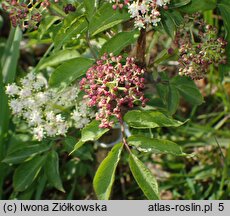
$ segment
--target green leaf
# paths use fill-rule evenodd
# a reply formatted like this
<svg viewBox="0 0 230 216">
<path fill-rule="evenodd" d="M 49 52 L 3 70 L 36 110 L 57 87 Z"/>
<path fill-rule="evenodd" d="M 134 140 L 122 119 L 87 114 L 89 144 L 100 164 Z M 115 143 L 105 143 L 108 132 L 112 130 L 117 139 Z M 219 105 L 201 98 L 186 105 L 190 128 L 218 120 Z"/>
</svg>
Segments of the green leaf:
<svg viewBox="0 0 230 216">
<path fill-rule="evenodd" d="M 63 187 L 59 171 L 59 158 L 57 152 L 53 150 L 54 151 L 49 152 L 48 156 L 47 157 L 46 163 L 44 167 L 45 169 L 45 173 L 50 184 L 59 190 L 59 191 L 64 192 L 65 192 L 64 188 Z"/>
<path fill-rule="evenodd" d="M 2 28 L 3 24 L 3 19 L 1 15 L 0 16 L 0 30 Z"/>
<path fill-rule="evenodd" d="M 73 151 L 69 154 L 71 154 L 75 151 L 82 147 L 85 143 L 86 142 L 84 142 L 80 139 L 75 145 Z"/>
<path fill-rule="evenodd" d="M 5 187 L 3 187 L 4 183 L 5 183 L 5 179 L 10 171 L 10 169 L 8 165 L 3 163 L 0 163 L 0 174 L 1 172 L 0 179 L 0 200 L 3 200 L 3 195 L 5 198 L 3 191 L 3 189 L 5 193 Z"/>
<path fill-rule="evenodd" d="M 179 10 L 184 13 L 188 13 L 191 14 L 199 11 L 204 12 L 202 11 L 212 10 L 216 8 L 216 0 L 191 0 L 191 2 L 183 7 L 180 7 Z"/>
<path fill-rule="evenodd" d="M 1 71 L 0 74 L 0 160 L 2 160 L 5 155 L 5 152 L 6 146 L 3 141 L 8 131 L 9 120 L 10 114 L 8 104 L 8 100 L 7 96 L 5 92 L 5 85 L 4 87 Z"/>
<path fill-rule="evenodd" d="M 46 159 L 46 155 L 42 156 L 38 155 L 31 159 L 31 160 L 20 165 L 15 171 L 13 178 L 13 184 L 14 190 L 19 192 L 22 191 L 26 190 L 33 182 L 38 175 L 41 169 L 44 164 Z"/>
<path fill-rule="evenodd" d="M 84 0 L 83 2 L 84 4 L 88 19 L 91 20 L 92 17 L 95 11 L 95 0 Z"/>
<path fill-rule="evenodd" d="M 5 145 L 3 145 L 3 141 L 8 131 L 9 119 L 10 115 L 9 112 L 7 94 L 6 96 L 5 91 L 4 84 L 12 83 L 14 81 L 16 73 L 18 61 L 20 53 L 20 42 L 22 38 L 22 33 L 19 27 L 15 28 L 11 28 L 10 34 L 5 45 L 5 48 L 1 58 L 0 67 L 0 153 L 0 159 L 2 159 L 1 155 L 4 151 Z"/>
<path fill-rule="evenodd" d="M 181 13 L 176 10 L 171 10 L 167 11 L 163 11 L 161 15 L 162 17 L 161 23 L 163 27 L 163 28 L 168 35 L 172 38 L 174 38 L 176 33 L 176 27 L 180 26 L 183 22 L 184 20 L 181 14 Z"/>
<path fill-rule="evenodd" d="M 172 38 L 174 38 L 176 31 L 176 26 L 172 16 L 171 17 L 170 13 L 171 12 L 165 11 L 161 14 L 162 18 L 161 22 L 163 27 L 163 28 L 168 35 Z"/>
<path fill-rule="evenodd" d="M 45 34 L 49 33 L 48 31 L 51 26 L 58 20 L 60 20 L 60 17 L 58 16 L 51 15 L 53 16 L 46 16 L 46 18 L 44 19 L 42 19 L 41 23 L 40 23 L 38 31 L 39 39 L 42 39 Z"/>
<path fill-rule="evenodd" d="M 173 78 L 170 83 L 171 83 L 171 85 L 175 87 L 179 91 L 180 95 L 184 97 L 185 100 L 193 105 L 199 105 L 203 103 L 204 102 L 203 97 L 200 92 L 196 85 L 195 84 L 193 80 L 188 77 L 182 76 L 177 76 Z"/>
<path fill-rule="evenodd" d="M 230 59 L 229 61 L 228 59 L 229 63 L 224 65 L 219 65 L 218 70 L 219 72 L 220 82 L 224 82 L 223 81 L 226 75 L 227 77 L 229 73 L 230 75 Z M 230 55 L 228 58 L 229 60 Z"/>
<path fill-rule="evenodd" d="M 230 42 L 230 4 L 229 0 L 222 0 L 218 5 L 218 9 L 219 9 L 224 22 L 225 27 L 226 31 L 226 37 Z"/>
<path fill-rule="evenodd" d="M 135 179 L 139 186 L 142 190 L 147 198 L 150 200 L 158 200 L 159 198 L 158 186 L 157 182 L 155 178 L 150 171 L 135 155 L 131 154 L 130 153 L 129 161 L 129 165 L 132 173 Z"/>
<path fill-rule="evenodd" d="M 49 146 L 39 143 L 40 144 L 35 144 L 31 145 L 29 144 L 23 147 L 11 152 L 8 154 L 7 155 L 2 162 L 15 164 L 20 163 L 32 157 L 33 157 L 38 154 L 45 152 L 49 150 L 50 146 Z"/>
<path fill-rule="evenodd" d="M 89 31 L 92 36 L 93 36 L 114 26 L 120 23 L 129 19 L 130 19 L 130 17 L 129 13 L 124 10 L 113 10 L 111 4 L 107 3 L 104 3 L 93 16 L 91 21 L 89 25 Z"/>
<path fill-rule="evenodd" d="M 87 125 L 83 128 L 81 133 L 82 135 L 81 139 L 78 142 L 75 146 L 73 151 L 70 153 L 72 153 L 81 147 L 85 142 L 90 141 L 94 141 L 99 139 L 102 135 L 106 133 L 109 129 L 101 128 L 99 127 L 100 123 L 99 121 L 93 120 L 92 122 Z"/>
<path fill-rule="evenodd" d="M 84 58 L 79 57 L 79 58 L 72 59 L 65 62 L 55 69 L 51 75 L 50 80 L 49 78 L 49 83 L 51 87 L 57 87 L 62 86 L 64 87 L 68 85 L 75 80 L 81 76 L 85 74 L 88 69 L 94 62 L 94 61 L 90 59 Z"/>
<path fill-rule="evenodd" d="M 42 172 L 42 174 L 39 179 L 38 182 L 34 182 L 36 183 L 36 192 L 34 198 L 36 200 L 41 200 L 42 198 L 42 194 L 44 191 L 46 187 L 47 183 L 47 177 L 44 172 L 43 174 Z M 29 187 L 34 187 L 33 184 Z"/>
<path fill-rule="evenodd" d="M 135 135 L 128 138 L 128 144 L 136 147 L 138 151 L 145 152 L 162 153 L 166 153 L 176 155 L 184 155 L 184 153 L 182 151 L 180 146 L 173 142 L 168 140 L 154 139 L 139 135 Z"/>
<path fill-rule="evenodd" d="M 178 8 L 186 5 L 190 3 L 192 1 L 190 0 L 173 0 L 170 2 L 169 9 L 171 9 Z"/>
<path fill-rule="evenodd" d="M 125 122 L 130 126 L 136 128 L 142 129 L 147 128 L 167 127 L 178 127 L 185 123 L 175 120 L 170 117 L 169 117 L 158 111 L 150 111 L 132 110 L 134 111 L 129 111 L 124 117 Z"/>
<path fill-rule="evenodd" d="M 174 114 L 176 111 L 179 105 L 179 93 L 176 87 L 171 85 L 169 85 L 168 99 L 167 103 L 168 101 L 168 110 L 170 114 Z"/>
<path fill-rule="evenodd" d="M 10 83 L 14 81 L 15 77 L 18 60 L 20 53 L 19 54 L 20 50 L 19 48 L 22 37 L 22 33 L 19 27 L 16 28 L 12 28 L 8 39 L 5 48 L 4 53 L 1 60 L 1 66 L 3 79 L 3 83 Z"/>
<path fill-rule="evenodd" d="M 81 158 L 81 161 L 85 160 L 89 160 L 93 161 L 94 160 L 92 156 L 92 152 L 90 151 L 91 147 L 92 146 L 84 146 L 83 148 L 79 149 L 72 154 L 73 157 Z M 64 141 L 63 146 L 63 150 L 67 152 L 71 152 L 73 149 L 77 141 L 77 137 L 67 136 Z"/>
<path fill-rule="evenodd" d="M 118 55 L 123 49 L 129 45 L 133 44 L 137 39 L 139 35 L 139 31 L 137 30 L 135 30 L 131 32 L 121 32 L 117 34 L 103 45 L 100 52 L 100 55 L 102 55 L 105 53 L 113 53 L 114 55 Z"/>
<path fill-rule="evenodd" d="M 109 130 L 110 129 L 101 128 L 99 127 L 100 123 L 100 121 L 93 120 L 90 124 L 86 125 L 82 130 L 82 137 L 81 139 L 83 142 L 90 141 L 98 140 L 101 136 Z"/>
<path fill-rule="evenodd" d="M 123 148 L 123 144 L 121 143 L 117 144 L 116 144 L 109 153 L 107 157 L 103 160 L 98 169 L 96 173 L 93 181 L 93 185 L 98 199 L 103 200 L 108 200 L 110 196 L 113 183 L 114 183 L 115 175 L 116 168 L 120 159 L 120 156 Z"/>
<path fill-rule="evenodd" d="M 156 88 L 160 98 L 164 104 L 167 104 L 168 96 L 168 86 L 164 84 L 160 83 L 157 83 L 156 86 Z"/>
<path fill-rule="evenodd" d="M 61 48 L 62 46 L 72 40 L 73 37 L 77 37 L 77 35 L 80 35 L 87 31 L 88 24 L 85 18 L 81 16 L 82 17 L 78 17 L 74 23 L 68 23 L 62 27 L 61 28 L 58 32 L 54 39 L 54 48 L 55 46 L 54 52 Z M 67 20 L 70 17 L 66 17 Z"/>
<path fill-rule="evenodd" d="M 79 52 L 78 52 L 75 50 L 65 49 L 67 50 L 61 50 L 52 54 L 52 55 L 48 57 L 39 65 L 38 64 L 37 70 L 41 70 L 46 68 L 49 67 L 55 66 L 60 64 L 66 61 L 76 58 L 80 56 Z"/>
<path fill-rule="evenodd" d="M 50 2 L 49 8 L 52 12 L 53 13 L 59 15 L 61 17 L 66 17 L 67 16 L 63 9 L 61 5 L 57 4 L 54 2 Z M 63 2 L 67 3 L 65 0 Z"/>
<path fill-rule="evenodd" d="M 172 10 L 168 11 L 167 13 L 171 18 L 175 25 L 175 26 L 179 27 L 184 21 L 184 19 L 180 12 L 176 10 L 174 10 L 170 11 Z"/>
<path fill-rule="evenodd" d="M 154 64 L 160 64 L 160 63 L 165 61 L 166 60 L 172 56 L 169 54 L 167 49 L 162 50 L 159 54 L 158 52 L 158 54 L 154 60 Z"/>
</svg>

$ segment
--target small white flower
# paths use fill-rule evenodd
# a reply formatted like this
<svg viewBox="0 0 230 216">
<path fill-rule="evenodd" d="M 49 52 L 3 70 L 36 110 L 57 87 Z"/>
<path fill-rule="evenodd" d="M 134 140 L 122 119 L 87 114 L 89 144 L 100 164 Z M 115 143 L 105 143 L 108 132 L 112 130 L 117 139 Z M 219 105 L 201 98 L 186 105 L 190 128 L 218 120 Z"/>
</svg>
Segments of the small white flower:
<svg viewBox="0 0 230 216">
<path fill-rule="evenodd" d="M 32 110 L 33 109 L 35 109 L 37 105 L 35 100 L 32 98 L 30 97 L 25 100 L 23 100 L 23 106 Z"/>
<path fill-rule="evenodd" d="M 73 102 L 77 99 L 79 92 L 78 87 L 77 89 L 75 85 L 74 87 L 70 87 L 66 88 L 58 98 L 57 103 L 59 105 L 67 107 L 72 106 Z"/>
<path fill-rule="evenodd" d="M 87 118 L 83 118 L 81 121 L 81 129 L 83 127 L 91 121 Z"/>
<path fill-rule="evenodd" d="M 161 20 L 161 18 L 156 18 L 158 19 L 152 20 L 152 24 L 153 26 L 157 26 L 158 24 Z"/>
<path fill-rule="evenodd" d="M 46 119 L 49 121 L 51 121 L 55 120 L 55 115 L 53 111 L 50 111 L 46 113 Z"/>
<path fill-rule="evenodd" d="M 52 137 L 56 135 L 57 134 L 57 130 L 55 126 L 51 124 L 47 124 L 44 126 L 46 131 L 47 136 Z"/>
<path fill-rule="evenodd" d="M 10 84 L 9 83 L 6 87 L 6 94 L 10 96 L 18 95 L 19 94 L 19 90 L 18 86 L 14 83 Z"/>
<path fill-rule="evenodd" d="M 20 115 L 20 111 L 21 113 L 23 109 L 23 105 L 22 102 L 18 99 L 12 99 L 9 104 L 13 114 L 14 114 Z"/>
<path fill-rule="evenodd" d="M 156 4 L 160 6 L 162 6 L 170 3 L 170 0 L 157 0 Z"/>
<path fill-rule="evenodd" d="M 158 6 L 163 6 L 164 4 L 164 0 L 157 0 L 156 3 Z"/>
<path fill-rule="evenodd" d="M 28 122 L 32 125 L 38 125 L 42 123 L 42 119 L 41 116 L 42 116 L 41 112 L 37 110 L 33 110 L 31 113 L 30 118 L 30 122 Z"/>
<path fill-rule="evenodd" d="M 38 92 L 35 96 L 36 100 L 38 104 L 42 105 L 48 102 L 50 100 L 48 99 L 52 99 L 48 96 L 50 95 L 45 92 Z"/>
<path fill-rule="evenodd" d="M 26 78 L 31 81 L 35 80 L 36 77 L 34 73 L 31 72 L 27 74 Z"/>
<path fill-rule="evenodd" d="M 31 115 L 31 111 L 28 110 L 24 112 L 23 111 L 22 116 L 23 118 L 29 121 Z"/>
<path fill-rule="evenodd" d="M 66 123 L 64 122 L 57 125 L 57 131 L 58 129 L 57 135 L 65 135 L 67 133 L 68 127 Z"/>
<path fill-rule="evenodd" d="M 75 127 L 78 128 L 82 128 L 91 121 L 89 120 L 95 117 L 95 113 L 89 109 L 86 103 L 86 100 L 84 100 L 78 105 L 76 105 L 74 110 L 71 114 L 71 118 L 73 121 Z"/>
<path fill-rule="evenodd" d="M 33 80 L 29 80 L 27 77 L 23 77 L 25 78 L 20 79 L 20 83 L 22 84 L 22 87 L 30 88 L 31 90 L 34 81 Z"/>
<path fill-rule="evenodd" d="M 133 2 L 131 5 L 130 3 L 128 7 L 129 11 L 127 11 L 131 14 L 131 18 L 133 18 L 139 16 L 139 6 L 138 2 Z"/>
<path fill-rule="evenodd" d="M 37 139 L 39 141 L 41 141 L 44 137 L 44 130 L 42 126 L 39 126 L 33 129 L 33 133 L 36 140 Z"/>
<path fill-rule="evenodd" d="M 89 111 L 87 105 L 83 102 L 80 106 L 76 108 L 75 114 L 71 114 L 71 117 L 66 119 L 62 117 L 62 108 L 60 111 L 59 107 L 60 105 L 64 109 L 71 109 L 75 106 L 77 97 L 79 93 L 79 89 L 77 85 L 72 86 L 67 88 L 60 92 L 55 89 L 49 89 L 47 84 L 47 80 L 43 76 L 39 74 L 30 73 L 25 77 L 20 80 L 20 87 L 15 84 L 7 85 L 6 88 L 6 93 L 10 96 L 15 96 L 9 101 L 9 105 L 11 109 L 13 114 L 24 119 L 27 123 L 27 125 L 31 128 L 31 132 L 34 136 L 34 138 L 40 141 L 46 137 L 52 137 L 60 135 L 65 135 L 67 132 L 69 127 L 73 125 L 77 121 L 80 125 L 82 127 L 90 121 L 90 117 L 88 115 L 92 116 Z"/>
<path fill-rule="evenodd" d="M 130 17 L 135 19 L 134 24 L 135 27 L 139 29 L 146 28 L 144 27 L 148 24 L 152 24 L 154 26 L 156 26 L 161 19 L 160 18 L 160 13 L 158 7 L 161 7 L 169 3 L 171 1 L 169 0 L 144 0 L 140 1 L 134 1 L 128 5 L 128 12 L 130 13 Z"/>
<path fill-rule="evenodd" d="M 149 8 L 148 5 L 149 4 L 143 3 L 139 6 L 139 12 L 140 10 L 142 14 L 143 14 L 147 13 Z"/>
<path fill-rule="evenodd" d="M 61 115 L 62 114 L 58 114 L 57 116 L 56 114 L 56 122 L 60 123 L 64 121 Z"/>
<path fill-rule="evenodd" d="M 140 20 L 136 20 L 135 23 L 135 27 L 139 29 L 144 28 L 145 28 L 145 24 L 142 19 L 138 19 Z"/>
<path fill-rule="evenodd" d="M 28 88 L 24 88 L 20 90 L 22 91 L 19 92 L 19 94 L 21 98 L 25 98 L 31 96 L 32 93 L 30 89 Z"/>
<path fill-rule="evenodd" d="M 38 90 L 45 86 L 46 84 L 44 80 L 44 78 L 41 77 L 37 78 L 37 79 L 33 84 L 33 88 L 36 90 Z"/>
<path fill-rule="evenodd" d="M 81 117 L 81 116 L 78 110 L 74 110 L 72 114 L 72 117 L 71 118 L 76 122 L 80 121 Z"/>
</svg>

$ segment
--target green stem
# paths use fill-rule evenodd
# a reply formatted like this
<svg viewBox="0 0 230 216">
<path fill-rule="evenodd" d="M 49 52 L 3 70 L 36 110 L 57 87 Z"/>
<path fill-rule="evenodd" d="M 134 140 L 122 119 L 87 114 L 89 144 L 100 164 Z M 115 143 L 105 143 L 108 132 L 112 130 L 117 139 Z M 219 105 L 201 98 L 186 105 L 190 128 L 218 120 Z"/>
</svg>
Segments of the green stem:
<svg viewBox="0 0 230 216">
<path fill-rule="evenodd" d="M 121 129 L 122 137 L 122 141 L 124 145 L 130 154 L 131 154 L 131 150 L 127 142 L 125 132 L 124 122 L 121 120 L 123 119 L 119 119 Z"/>
<path fill-rule="evenodd" d="M 42 64 L 45 60 L 48 55 L 49 55 L 52 50 L 54 46 L 54 43 L 52 43 L 46 51 L 42 58 L 40 60 L 36 67 L 35 67 L 33 72 L 36 73 L 39 71 L 40 64 L 41 66 Z"/>
<path fill-rule="evenodd" d="M 94 59 L 97 59 L 97 55 L 93 47 L 92 46 L 91 42 L 90 41 L 90 35 L 89 31 L 87 31 L 86 36 L 86 40 L 92 55 L 93 55 Z"/>
</svg>

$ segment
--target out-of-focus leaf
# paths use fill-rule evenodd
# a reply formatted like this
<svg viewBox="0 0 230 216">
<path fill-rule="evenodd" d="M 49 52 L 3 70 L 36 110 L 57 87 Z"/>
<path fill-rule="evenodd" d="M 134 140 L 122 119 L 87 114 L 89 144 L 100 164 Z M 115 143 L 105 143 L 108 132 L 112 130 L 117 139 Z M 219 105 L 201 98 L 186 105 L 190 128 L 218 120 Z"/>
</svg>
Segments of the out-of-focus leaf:
<svg viewBox="0 0 230 216">
<path fill-rule="evenodd" d="M 22 191 L 26 190 L 33 182 L 38 175 L 41 169 L 44 164 L 46 159 L 46 155 L 40 156 L 39 154 L 29 161 L 22 164 L 15 170 L 13 178 L 13 184 L 14 190 L 19 192 Z"/>
<path fill-rule="evenodd" d="M 50 146 L 39 143 L 39 144 L 28 145 L 24 146 L 23 147 L 11 152 L 4 158 L 3 162 L 8 163 L 16 164 L 25 161 L 25 160 L 35 156 L 36 155 L 45 152 L 49 150 Z"/>
<path fill-rule="evenodd" d="M 46 163 L 44 167 L 45 167 L 45 171 L 47 178 L 51 185 L 58 189 L 59 191 L 64 192 L 65 192 L 64 188 L 63 187 L 62 182 L 59 171 L 59 157 L 56 151 L 52 150 L 54 151 L 49 152 L 48 156 L 47 157 Z"/>
<path fill-rule="evenodd" d="M 1 15 L 0 16 L 0 30 L 2 28 L 3 24 L 3 19 Z"/>
<path fill-rule="evenodd" d="M 186 5 L 190 3 L 192 1 L 190 0 L 171 0 L 170 2 L 169 9 L 172 9 L 181 7 Z"/>
<path fill-rule="evenodd" d="M 201 12 L 209 10 L 212 10 L 216 8 L 216 0 L 191 0 L 191 2 L 183 7 L 181 7 L 178 9 L 182 12 L 191 14 L 192 13 L 199 12 L 199 11 Z"/>
<path fill-rule="evenodd" d="M 1 66 L 3 79 L 3 83 L 9 83 L 13 82 L 15 77 L 18 59 L 19 57 L 19 52 L 20 42 L 22 38 L 22 33 L 19 27 L 15 28 L 12 28 L 8 39 L 5 48 L 4 53 L 1 60 Z"/>
<path fill-rule="evenodd" d="M 169 85 L 169 90 L 167 103 L 168 105 L 168 110 L 170 114 L 174 114 L 176 111 L 179 105 L 179 93 L 175 86 L 173 86 Z"/>
<path fill-rule="evenodd" d="M 203 103 L 204 102 L 203 97 L 200 92 L 196 85 L 195 85 L 194 81 L 189 78 L 190 77 L 180 76 L 176 76 L 170 81 L 171 85 L 175 87 L 184 98 L 185 100 L 193 105 L 199 105 Z"/>
<path fill-rule="evenodd" d="M 222 0 L 218 5 L 218 10 L 219 8 L 222 18 L 223 18 L 226 32 L 226 37 L 228 40 L 229 42 L 230 40 L 230 1 L 228 0 Z"/>
<path fill-rule="evenodd" d="M 174 38 L 176 31 L 176 26 L 174 21 L 169 12 L 165 11 L 166 12 L 162 13 L 162 18 L 161 23 L 163 27 L 163 28 L 168 35 L 172 38 Z"/>
<path fill-rule="evenodd" d="M 16 71 L 19 55 L 20 49 L 19 51 L 20 43 L 20 42 L 22 38 L 22 34 L 21 30 L 17 27 L 18 28 L 12 28 L 10 32 L 9 38 L 7 40 L 4 51 L 1 58 L 0 71 L 0 153 L 0 159 L 2 159 L 1 154 L 5 153 L 5 146 L 3 142 L 8 130 L 9 120 L 9 115 L 8 100 L 5 91 L 4 85 L 14 82 Z"/>
</svg>

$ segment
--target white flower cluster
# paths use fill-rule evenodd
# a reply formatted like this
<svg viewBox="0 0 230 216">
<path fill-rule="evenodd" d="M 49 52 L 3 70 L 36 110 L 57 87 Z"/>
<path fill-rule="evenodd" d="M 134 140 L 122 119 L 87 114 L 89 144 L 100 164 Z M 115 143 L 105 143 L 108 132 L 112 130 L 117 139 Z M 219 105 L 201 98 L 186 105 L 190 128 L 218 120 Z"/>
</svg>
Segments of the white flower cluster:
<svg viewBox="0 0 230 216">
<path fill-rule="evenodd" d="M 146 25 L 151 24 L 154 26 L 156 26 L 161 19 L 160 16 L 159 7 L 165 6 L 166 4 L 170 3 L 170 0 L 144 0 L 140 1 L 138 0 L 136 1 L 132 1 L 132 3 L 129 3 L 128 7 L 130 15 L 132 16 L 130 17 L 135 19 L 135 27 L 139 29 L 144 28 L 145 28 Z"/>
<path fill-rule="evenodd" d="M 65 135 L 68 129 L 73 126 L 77 128 L 81 128 L 85 126 L 85 124 L 89 123 L 90 119 L 94 117 L 94 113 L 91 109 L 87 107 L 86 102 L 84 99 L 78 103 L 77 102 L 79 91 L 77 85 L 74 85 L 63 90 L 64 91 L 59 92 L 55 89 L 48 88 L 48 84 L 46 78 L 40 74 L 36 75 L 33 73 L 29 73 L 28 75 L 20 80 L 20 85 L 16 85 L 15 83 L 9 84 L 6 87 L 6 93 L 10 98 L 9 105 L 14 115 L 23 119 L 27 122 L 28 126 L 32 129 L 31 131 L 34 136 L 34 138 L 40 141 L 46 137 L 52 137 L 60 135 Z M 72 110 L 73 111 L 69 114 L 68 110 Z"/>
</svg>

